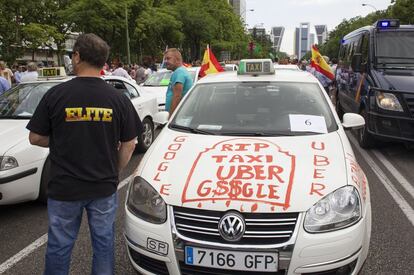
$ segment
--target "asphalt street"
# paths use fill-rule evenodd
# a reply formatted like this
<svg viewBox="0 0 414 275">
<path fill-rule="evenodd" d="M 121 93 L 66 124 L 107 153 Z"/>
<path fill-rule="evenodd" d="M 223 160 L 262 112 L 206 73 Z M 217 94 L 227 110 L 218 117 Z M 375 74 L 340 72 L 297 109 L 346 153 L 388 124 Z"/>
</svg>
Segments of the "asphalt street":
<svg viewBox="0 0 414 275">
<path fill-rule="evenodd" d="M 412 191 L 414 180 L 414 149 L 409 150 L 401 144 L 385 144 L 375 150 L 364 150 L 354 143 L 355 139 L 351 137 L 355 153 L 360 164 L 368 177 L 371 195 L 373 219 L 371 242 L 369 255 L 361 274 L 414 274 L 414 208 L 414 195 Z M 45 250 L 44 239 L 47 232 L 47 213 L 46 206 L 35 202 L 0 207 L 0 274 L 10 275 L 25 274 L 42 274 Z M 92 253 L 88 228 L 84 218 L 72 257 L 71 274 L 90 274 Z M 136 274 L 128 260 L 123 236 L 124 206 L 126 190 L 125 186 L 119 190 L 119 205 L 116 224 L 116 274 Z M 139 163 L 143 155 L 136 153 L 121 176 L 121 180 L 125 179 L 132 173 Z M 28 253 L 27 247 L 31 248 Z"/>
</svg>

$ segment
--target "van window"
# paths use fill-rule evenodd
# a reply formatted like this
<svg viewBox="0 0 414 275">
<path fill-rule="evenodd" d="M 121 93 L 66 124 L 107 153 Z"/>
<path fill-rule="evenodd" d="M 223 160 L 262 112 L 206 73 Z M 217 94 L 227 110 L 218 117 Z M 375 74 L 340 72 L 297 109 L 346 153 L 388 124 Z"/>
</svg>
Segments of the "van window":
<svg viewBox="0 0 414 275">
<path fill-rule="evenodd" d="M 361 49 L 362 60 L 362 64 L 366 64 L 368 63 L 369 53 L 369 33 L 365 33 L 362 38 Z"/>
<path fill-rule="evenodd" d="M 400 31 L 396 32 L 378 32 L 376 36 L 376 56 L 378 65 L 383 66 L 391 66 L 395 65 L 400 66 L 410 65 L 411 68 L 414 64 L 414 32 L 410 31 Z"/>
</svg>

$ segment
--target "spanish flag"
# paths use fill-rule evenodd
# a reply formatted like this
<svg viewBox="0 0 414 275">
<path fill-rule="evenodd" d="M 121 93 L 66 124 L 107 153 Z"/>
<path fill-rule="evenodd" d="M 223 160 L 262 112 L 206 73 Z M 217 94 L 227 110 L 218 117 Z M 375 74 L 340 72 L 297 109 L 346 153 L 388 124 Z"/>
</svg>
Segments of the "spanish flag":
<svg viewBox="0 0 414 275">
<path fill-rule="evenodd" d="M 199 75 L 200 77 L 204 77 L 205 75 L 214 73 L 223 72 L 224 70 L 218 62 L 213 53 L 209 47 L 209 45 L 207 45 L 207 49 L 205 50 Z"/>
<path fill-rule="evenodd" d="M 320 53 L 316 45 L 313 45 L 312 48 L 311 52 L 312 54 L 311 63 L 311 67 L 316 68 L 314 69 L 324 75 L 331 80 L 334 80 L 335 77 L 330 67 Z"/>
</svg>

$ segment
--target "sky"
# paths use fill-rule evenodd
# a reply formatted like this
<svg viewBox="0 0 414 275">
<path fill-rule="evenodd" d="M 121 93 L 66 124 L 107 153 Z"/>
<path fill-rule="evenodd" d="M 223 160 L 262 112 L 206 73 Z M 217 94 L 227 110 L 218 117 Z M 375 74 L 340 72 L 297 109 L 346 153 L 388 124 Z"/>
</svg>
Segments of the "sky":
<svg viewBox="0 0 414 275">
<path fill-rule="evenodd" d="M 344 19 L 349 19 L 356 16 L 363 16 L 375 11 L 374 7 L 378 10 L 382 10 L 387 8 L 391 4 L 391 0 L 246 0 L 246 18 L 247 28 L 259 27 L 262 26 L 266 28 L 266 32 L 269 33 L 272 26 L 285 26 L 285 31 L 281 46 L 281 50 L 289 54 L 293 54 L 294 48 L 294 30 L 303 22 L 309 22 L 311 25 L 311 33 L 316 33 L 313 25 L 328 25 L 328 31 L 332 30 Z M 362 6 L 363 3 L 371 5 L 375 7 L 367 6 Z M 254 8 L 254 12 L 249 10 Z"/>
</svg>

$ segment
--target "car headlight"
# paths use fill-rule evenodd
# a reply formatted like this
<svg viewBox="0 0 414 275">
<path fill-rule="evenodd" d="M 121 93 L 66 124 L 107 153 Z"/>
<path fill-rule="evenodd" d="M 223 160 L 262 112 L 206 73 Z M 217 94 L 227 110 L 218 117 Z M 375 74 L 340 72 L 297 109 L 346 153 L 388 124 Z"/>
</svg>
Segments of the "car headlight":
<svg viewBox="0 0 414 275">
<path fill-rule="evenodd" d="M 0 171 L 8 170 L 13 168 L 18 167 L 18 163 L 16 159 L 14 157 L 6 156 L 2 156 L 4 157 L 0 157 Z"/>
<path fill-rule="evenodd" d="M 317 233 L 341 229 L 353 225 L 359 221 L 361 217 L 361 207 L 359 194 L 354 186 L 346 186 L 345 187 L 338 189 L 322 199 L 308 210 L 305 217 L 304 226 L 305 230 L 311 233 Z"/>
<path fill-rule="evenodd" d="M 130 185 L 129 193 L 127 201 L 127 206 L 130 211 L 135 215 L 140 218 L 148 222 L 159 224 L 165 223 L 167 217 L 166 204 L 163 199 L 157 191 L 146 181 L 142 177 L 136 176 Z"/>
<path fill-rule="evenodd" d="M 393 111 L 403 112 L 403 109 L 397 97 L 393 94 L 392 93 L 376 92 L 376 101 L 378 106 L 383 109 Z"/>
</svg>

